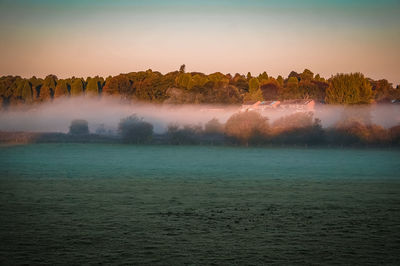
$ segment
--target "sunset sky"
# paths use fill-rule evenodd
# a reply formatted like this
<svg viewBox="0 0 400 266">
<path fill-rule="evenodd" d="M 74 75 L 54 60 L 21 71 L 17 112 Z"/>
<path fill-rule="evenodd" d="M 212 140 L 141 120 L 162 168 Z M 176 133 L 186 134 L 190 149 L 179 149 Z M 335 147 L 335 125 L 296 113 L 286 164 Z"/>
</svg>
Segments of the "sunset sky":
<svg viewBox="0 0 400 266">
<path fill-rule="evenodd" d="M 255 0 L 242 1 L 236 0 L 176 0 L 172 1 L 142 0 L 116 0 L 112 1 L 98 0 L 61 1 L 43 0 L 0 0 L 0 75 L 43 76 L 54 74 L 61 78 L 71 76 L 112 75 L 129 72 L 150 69 L 166 72 L 177 70 L 182 63 L 186 64 L 188 71 L 235 73 L 248 73 L 257 74 L 264 71 L 273 76 L 281 75 L 286 77 L 292 69 L 299 72 L 306 68 L 327 77 L 340 72 L 361 72 L 374 79 L 386 78 L 395 84 L 400 84 L 400 0 L 346 0 L 325 1 L 313 0 L 273 0 L 269 1 Z"/>
</svg>

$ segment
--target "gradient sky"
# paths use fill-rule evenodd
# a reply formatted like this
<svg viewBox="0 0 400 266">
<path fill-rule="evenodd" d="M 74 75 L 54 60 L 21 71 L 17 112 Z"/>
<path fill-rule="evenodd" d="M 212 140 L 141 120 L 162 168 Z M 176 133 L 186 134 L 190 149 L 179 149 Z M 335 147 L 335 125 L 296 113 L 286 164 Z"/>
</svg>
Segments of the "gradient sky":
<svg viewBox="0 0 400 266">
<path fill-rule="evenodd" d="M 12 74 L 27 77 L 34 75 L 41 77 L 51 73 L 61 78 L 71 76 L 113 75 L 152 68 L 164 73 L 178 69 L 185 62 L 188 71 L 235 73 L 248 73 L 257 74 L 264 71 L 273 76 L 282 75 L 286 77 L 291 70 L 300 71 L 307 68 L 326 77 L 339 72 L 361 72 L 374 79 L 386 78 L 395 84 L 400 84 L 400 0 L 337 0 L 331 1 L 309 0 L 273 0 L 269 1 L 255 0 L 175 0 L 171 1 L 151 0 L 71 0 L 67 1 L 45 0 L 0 0 L 0 75 Z"/>
</svg>

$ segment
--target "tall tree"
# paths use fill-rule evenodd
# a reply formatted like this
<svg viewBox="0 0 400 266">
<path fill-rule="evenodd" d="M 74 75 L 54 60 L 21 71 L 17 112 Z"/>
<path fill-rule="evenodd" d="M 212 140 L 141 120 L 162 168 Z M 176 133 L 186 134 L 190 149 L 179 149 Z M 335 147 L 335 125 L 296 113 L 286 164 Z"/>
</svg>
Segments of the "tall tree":
<svg viewBox="0 0 400 266">
<path fill-rule="evenodd" d="M 310 69 L 305 69 L 300 75 L 301 80 L 306 81 L 311 81 L 314 77 L 314 73 L 309 70 Z"/>
<path fill-rule="evenodd" d="M 59 80 L 59 81 L 55 89 L 54 96 L 54 98 L 65 97 L 69 95 L 67 84 L 66 80 Z"/>
<path fill-rule="evenodd" d="M 31 103 L 33 100 L 33 94 L 31 85 L 29 81 L 27 80 L 25 80 L 24 85 L 21 92 L 21 97 L 25 102 L 26 103 Z"/>
<path fill-rule="evenodd" d="M 363 74 L 359 73 L 352 73 L 350 74 L 338 74 L 331 78 L 328 89 L 326 91 L 326 102 L 332 104 L 366 104 L 371 102 L 373 95 L 372 87 L 369 81 L 365 78 Z"/>
<path fill-rule="evenodd" d="M 280 86 L 277 80 L 273 79 L 270 78 L 266 84 L 261 85 L 260 89 L 261 89 L 264 100 L 277 100 L 278 98 L 278 93 Z"/>
<path fill-rule="evenodd" d="M 245 95 L 244 100 L 247 101 L 261 101 L 263 100 L 263 96 L 262 92 L 260 88 L 260 84 L 257 78 L 251 78 L 249 81 L 249 92 L 246 94 Z"/>
<path fill-rule="evenodd" d="M 98 96 L 99 94 L 99 83 L 97 78 L 88 78 L 87 80 L 87 84 L 85 92 L 86 96 L 90 96 L 88 97 L 94 96 Z"/>
<path fill-rule="evenodd" d="M 53 98 L 54 93 L 56 85 L 57 85 L 57 77 L 54 75 L 49 75 L 44 79 L 42 87 L 40 89 L 40 99 L 43 100 L 47 100 Z"/>
<path fill-rule="evenodd" d="M 123 96 L 129 95 L 128 93 L 132 90 L 132 86 L 130 81 L 127 75 L 120 74 L 120 75 L 113 77 L 111 77 L 107 78 L 106 82 L 103 88 L 102 93 L 104 95 L 112 96 L 125 95 Z"/>
<path fill-rule="evenodd" d="M 279 91 L 279 98 L 283 100 L 290 99 L 297 99 L 301 97 L 301 96 L 298 89 L 299 88 L 299 84 L 298 80 L 295 76 L 291 76 L 287 81 L 284 87 L 281 87 Z"/>
<path fill-rule="evenodd" d="M 79 96 L 83 94 L 84 86 L 82 79 L 78 78 L 74 79 L 71 85 L 70 95 L 73 96 Z"/>
</svg>

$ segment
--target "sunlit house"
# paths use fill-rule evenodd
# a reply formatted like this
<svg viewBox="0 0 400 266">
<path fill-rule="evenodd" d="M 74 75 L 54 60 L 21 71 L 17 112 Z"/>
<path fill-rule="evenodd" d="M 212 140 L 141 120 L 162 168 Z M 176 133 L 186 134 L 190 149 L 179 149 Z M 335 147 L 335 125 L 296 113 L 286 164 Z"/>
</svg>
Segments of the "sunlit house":
<svg viewBox="0 0 400 266">
<path fill-rule="evenodd" d="M 263 111 L 277 108 L 279 106 L 280 102 L 281 101 L 249 101 L 251 102 L 246 102 L 242 105 L 241 110 L 242 111 Z"/>
<path fill-rule="evenodd" d="M 298 99 L 296 100 L 287 100 L 283 101 L 279 104 L 279 108 L 283 109 L 296 111 L 299 112 L 314 112 L 315 102 L 314 100 L 306 99 Z"/>
<path fill-rule="evenodd" d="M 313 112 L 315 105 L 315 101 L 306 99 L 300 99 L 296 100 L 273 101 L 261 101 L 245 102 L 242 106 L 240 110 L 241 112 L 246 111 L 257 111 L 261 112 L 271 110 L 275 110 L 277 111 L 282 110 L 286 110 L 296 112 Z"/>
</svg>

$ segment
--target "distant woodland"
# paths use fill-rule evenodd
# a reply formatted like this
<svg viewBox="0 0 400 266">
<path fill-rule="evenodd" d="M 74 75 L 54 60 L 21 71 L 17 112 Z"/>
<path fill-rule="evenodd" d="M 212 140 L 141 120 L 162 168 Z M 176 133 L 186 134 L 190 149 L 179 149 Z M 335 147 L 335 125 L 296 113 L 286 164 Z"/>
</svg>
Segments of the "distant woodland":
<svg viewBox="0 0 400 266">
<path fill-rule="evenodd" d="M 288 77 L 271 77 L 266 72 L 254 77 L 250 72 L 245 75 L 239 74 L 231 75 L 218 72 L 206 75 L 198 72 L 186 72 L 183 64 L 179 70 L 165 74 L 151 70 L 122 74 L 105 78 L 99 76 L 84 78 L 73 77 L 65 79 L 59 79 L 54 75 L 49 75 L 43 79 L 34 77 L 28 79 L 17 76 L 1 76 L 0 81 L 0 106 L 4 108 L 14 105 L 39 103 L 62 97 L 72 97 L 79 96 L 92 97 L 109 96 L 118 97 L 122 99 L 156 103 L 181 104 L 241 104 L 248 101 L 267 100 L 312 99 L 317 102 L 329 104 L 367 104 L 375 102 L 391 102 L 400 100 L 400 86 L 395 87 L 385 79 L 379 80 L 373 80 L 360 73 L 338 74 L 327 79 L 306 69 L 301 73 L 291 72 Z"/>
</svg>

